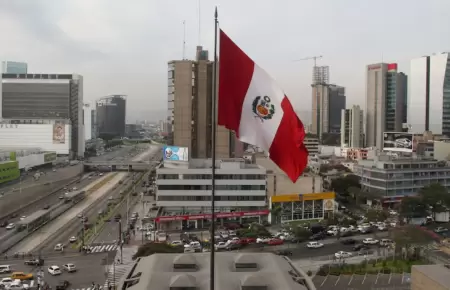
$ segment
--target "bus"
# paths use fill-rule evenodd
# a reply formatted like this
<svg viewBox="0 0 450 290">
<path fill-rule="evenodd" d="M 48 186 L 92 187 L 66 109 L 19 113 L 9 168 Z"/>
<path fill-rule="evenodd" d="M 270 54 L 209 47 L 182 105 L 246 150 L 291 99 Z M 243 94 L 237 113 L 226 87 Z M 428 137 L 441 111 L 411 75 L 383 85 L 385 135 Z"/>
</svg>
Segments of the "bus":
<svg viewBox="0 0 450 290">
<path fill-rule="evenodd" d="M 84 190 L 82 191 L 75 191 L 67 193 L 64 197 L 65 203 L 71 203 L 76 204 L 85 198 L 86 194 Z"/>
<path fill-rule="evenodd" d="M 51 220 L 51 211 L 47 210 L 38 210 L 31 215 L 22 220 L 18 222 L 17 223 L 17 231 L 21 232 L 26 231 L 30 233 L 38 229 L 49 221 Z"/>
</svg>

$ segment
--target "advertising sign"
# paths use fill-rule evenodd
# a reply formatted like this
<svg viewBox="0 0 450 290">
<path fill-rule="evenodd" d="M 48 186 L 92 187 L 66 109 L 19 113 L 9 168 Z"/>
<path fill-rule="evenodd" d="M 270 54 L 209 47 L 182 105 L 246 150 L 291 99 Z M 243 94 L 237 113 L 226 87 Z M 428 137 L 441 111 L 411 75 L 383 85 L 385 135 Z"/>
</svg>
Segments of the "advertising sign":
<svg viewBox="0 0 450 290">
<path fill-rule="evenodd" d="M 193 215 L 189 215 L 169 216 L 160 216 L 155 218 L 155 222 L 160 223 L 158 222 L 180 221 L 188 220 L 192 220 L 211 219 L 212 215 L 210 214 L 197 214 Z M 268 210 L 259 210 L 259 211 L 237 212 L 227 212 L 217 213 L 213 216 L 216 218 L 227 218 L 246 217 L 259 216 L 263 215 L 267 215 L 271 212 Z"/>
<path fill-rule="evenodd" d="M 188 161 L 188 148 L 184 147 L 170 146 L 164 146 L 163 149 L 163 159 L 166 160 L 186 161 Z"/>
<path fill-rule="evenodd" d="M 65 126 L 63 123 L 59 122 L 55 122 L 55 123 L 53 126 L 53 144 L 65 144 Z"/>
<path fill-rule="evenodd" d="M 386 151 L 409 152 L 413 152 L 413 134 L 409 133 L 401 132 L 385 132 L 383 136 L 383 150 Z"/>
<path fill-rule="evenodd" d="M 55 161 L 57 156 L 56 152 L 49 152 L 44 154 L 44 163 L 49 163 Z"/>
</svg>

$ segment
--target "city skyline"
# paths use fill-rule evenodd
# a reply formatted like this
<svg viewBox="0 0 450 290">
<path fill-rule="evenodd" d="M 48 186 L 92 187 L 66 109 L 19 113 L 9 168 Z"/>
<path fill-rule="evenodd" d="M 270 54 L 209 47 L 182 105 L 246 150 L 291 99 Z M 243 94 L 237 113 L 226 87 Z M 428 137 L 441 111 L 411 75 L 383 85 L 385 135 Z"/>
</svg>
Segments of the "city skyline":
<svg viewBox="0 0 450 290">
<path fill-rule="evenodd" d="M 195 48 L 199 44 L 211 51 L 213 47 L 213 31 L 212 20 L 214 5 L 218 5 L 221 27 L 225 30 L 276 79 L 285 90 L 297 112 L 311 105 L 310 86 L 313 61 L 293 62 L 297 59 L 319 55 L 324 57 L 317 64 L 330 66 L 331 82 L 346 87 L 347 107 L 353 104 L 365 107 L 365 66 L 371 63 L 394 62 L 399 64 L 399 72 L 409 73 L 409 64 L 411 59 L 444 51 L 450 47 L 450 41 L 440 36 L 450 33 L 449 21 L 438 12 L 448 10 L 450 3 L 442 1 L 432 6 L 416 1 L 389 3 L 389 12 L 385 8 L 388 2 L 383 1 L 360 7 L 353 1 L 343 1 L 337 5 L 330 1 L 319 3 L 285 1 L 276 5 L 264 5 L 265 1 L 239 3 L 240 10 L 234 9 L 238 2 L 210 3 L 201 0 L 200 30 L 199 31 L 198 2 L 188 3 L 179 1 L 177 5 L 139 1 L 131 7 L 119 2 L 96 1 L 58 2 L 41 1 L 30 3 L 19 1 L 12 3 L 0 2 L 1 30 L 9 43 L 0 54 L 0 60 L 23 61 L 28 63 L 30 74 L 49 71 L 78 73 L 85 77 L 85 101 L 90 102 L 101 96 L 119 91 L 129 95 L 129 112 L 140 111 L 147 112 L 141 108 L 147 105 L 152 111 L 165 112 L 167 90 L 166 67 L 167 61 L 183 58 L 183 20 L 186 24 L 186 58 L 195 59 Z M 322 36 L 331 28 L 339 41 L 332 41 Z M 258 4 L 258 17 L 248 17 L 248 13 L 254 8 Z M 315 14 L 310 11 L 320 11 L 323 16 L 320 22 L 313 20 Z M 384 14 L 382 25 L 370 15 Z M 416 22 L 418 15 L 434 20 Z M 315 31 L 311 30 L 310 21 L 315 21 Z M 353 24 L 361 22 L 362 30 Z M 397 24 L 397 19 L 402 19 L 402 25 Z M 81 15 L 85 21 L 79 23 Z M 295 39 L 291 35 L 302 35 Z M 32 46 L 33 50 L 25 49 Z"/>
</svg>

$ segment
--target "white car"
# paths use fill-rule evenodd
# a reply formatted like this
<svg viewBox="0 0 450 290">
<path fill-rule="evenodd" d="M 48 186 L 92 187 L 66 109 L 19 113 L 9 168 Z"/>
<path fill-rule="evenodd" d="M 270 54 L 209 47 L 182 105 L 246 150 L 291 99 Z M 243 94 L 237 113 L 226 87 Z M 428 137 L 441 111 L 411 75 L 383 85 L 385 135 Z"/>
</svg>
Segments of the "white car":
<svg viewBox="0 0 450 290">
<path fill-rule="evenodd" d="M 173 246 L 182 246 L 184 243 L 183 242 L 178 240 L 179 241 L 172 241 L 171 244 Z"/>
<path fill-rule="evenodd" d="M 21 216 L 20 219 L 22 221 L 27 217 L 25 216 Z"/>
<path fill-rule="evenodd" d="M 195 249 L 188 246 L 189 247 L 185 247 L 184 249 L 184 253 L 195 253 Z"/>
<path fill-rule="evenodd" d="M 77 190 L 77 187 L 73 187 L 72 190 L 75 191 Z"/>
<path fill-rule="evenodd" d="M 77 241 L 77 237 L 73 236 L 69 239 L 70 244 L 71 243 L 73 243 Z"/>
<path fill-rule="evenodd" d="M 1 278 L 0 285 L 2 285 L 6 288 L 8 288 L 10 284 L 14 282 L 15 281 L 11 278 L 3 278 L 2 280 Z"/>
<path fill-rule="evenodd" d="M 372 244 L 377 244 L 379 241 L 376 239 L 371 238 L 367 238 L 362 241 L 364 245 L 365 244 L 370 244 L 374 245 Z"/>
<path fill-rule="evenodd" d="M 8 230 L 14 229 L 15 228 L 15 224 L 13 223 L 11 223 L 7 225 L 6 228 Z"/>
<path fill-rule="evenodd" d="M 22 284 L 20 280 L 19 281 L 15 281 L 10 284 L 7 288 L 9 290 L 20 290 L 27 289 L 29 288 L 27 284 Z"/>
<path fill-rule="evenodd" d="M 314 241 L 312 242 L 308 242 L 307 245 L 308 248 L 312 248 L 312 249 L 316 248 L 320 248 L 324 246 L 324 244 L 323 243 L 319 243 L 319 242 Z"/>
<path fill-rule="evenodd" d="M 272 239 L 270 238 L 257 238 L 256 241 L 256 243 L 267 243 Z"/>
<path fill-rule="evenodd" d="M 69 263 L 64 265 L 63 266 L 63 270 L 64 270 L 70 273 L 75 272 L 77 271 L 76 267 L 73 263 Z"/>
<path fill-rule="evenodd" d="M 59 242 L 56 246 L 55 244 L 54 250 L 57 251 L 63 251 L 64 245 L 60 243 Z"/>
<path fill-rule="evenodd" d="M 216 250 L 225 249 L 228 245 L 228 244 L 224 242 L 220 242 L 216 244 L 215 247 Z"/>
<path fill-rule="evenodd" d="M 340 251 L 336 253 L 335 252 L 335 257 L 339 259 L 340 258 L 348 258 L 352 256 L 352 254 L 350 252 Z"/>
<path fill-rule="evenodd" d="M 54 276 L 57 275 L 63 274 L 62 273 L 59 267 L 55 265 L 52 266 L 51 265 L 48 269 L 48 273 Z"/>
</svg>

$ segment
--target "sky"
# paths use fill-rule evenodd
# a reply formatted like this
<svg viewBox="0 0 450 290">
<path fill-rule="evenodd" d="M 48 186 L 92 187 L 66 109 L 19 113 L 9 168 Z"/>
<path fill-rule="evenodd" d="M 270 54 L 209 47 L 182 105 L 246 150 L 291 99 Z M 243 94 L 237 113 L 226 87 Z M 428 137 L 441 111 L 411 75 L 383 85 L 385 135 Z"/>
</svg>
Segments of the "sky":
<svg viewBox="0 0 450 290">
<path fill-rule="evenodd" d="M 29 73 L 76 73 L 84 76 L 84 98 L 87 103 L 110 94 L 124 94 L 128 96 L 127 122 L 146 119 L 154 121 L 164 118 L 167 106 L 167 61 L 183 58 L 183 20 L 186 24 L 186 58 L 195 58 L 195 47 L 200 44 L 209 49 L 211 58 L 214 45 L 214 7 L 218 7 L 220 26 L 250 57 L 276 79 L 289 97 L 295 109 L 302 114 L 311 110 L 311 86 L 313 60 L 295 61 L 299 59 L 322 55 L 317 65 L 330 65 L 330 82 L 346 87 L 347 107 L 356 104 L 365 107 L 365 68 L 368 64 L 380 62 L 398 62 L 400 71 L 409 74 L 409 61 L 413 58 L 450 50 L 450 0 L 377 0 L 310 0 L 134 0 L 130 1 L 116 0 L 0 0 L 0 60 L 23 61 L 28 63 Z"/>
</svg>

